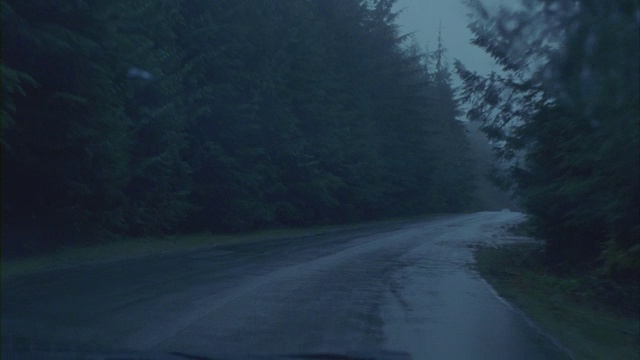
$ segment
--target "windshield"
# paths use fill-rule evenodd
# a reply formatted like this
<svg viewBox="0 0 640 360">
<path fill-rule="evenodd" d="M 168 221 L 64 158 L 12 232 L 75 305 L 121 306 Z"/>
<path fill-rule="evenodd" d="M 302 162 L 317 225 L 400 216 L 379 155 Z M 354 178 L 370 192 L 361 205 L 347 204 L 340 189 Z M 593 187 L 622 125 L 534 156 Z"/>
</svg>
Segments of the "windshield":
<svg viewBox="0 0 640 360">
<path fill-rule="evenodd" d="M 95 356 L 205 358 L 251 356 L 331 358 L 500 359 L 631 358 L 638 354 L 638 289 L 634 279 L 640 276 L 639 173 L 640 83 L 638 79 L 640 9 L 636 1 L 498 0 L 437 1 L 433 0 L 60 0 L 2 0 L 2 136 L 2 358 Z"/>
</svg>

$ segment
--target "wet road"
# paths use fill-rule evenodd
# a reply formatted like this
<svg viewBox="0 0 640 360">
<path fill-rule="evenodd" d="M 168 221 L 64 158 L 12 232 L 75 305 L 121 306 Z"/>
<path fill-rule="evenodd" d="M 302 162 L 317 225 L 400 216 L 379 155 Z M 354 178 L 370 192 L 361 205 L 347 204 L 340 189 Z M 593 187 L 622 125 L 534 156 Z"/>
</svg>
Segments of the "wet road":
<svg viewBox="0 0 640 360">
<path fill-rule="evenodd" d="M 415 359 L 565 359 L 566 354 L 523 316 L 495 295 L 489 285 L 472 269 L 472 247 L 478 244 L 514 241 L 504 234 L 504 227 L 521 219 L 521 214 L 508 212 L 440 216 L 429 220 L 338 232 L 312 237 L 212 247 L 198 251 L 186 251 L 106 264 L 99 264 L 55 271 L 13 279 L 2 283 L 2 327 L 3 345 L 24 343 L 77 349 L 179 351 L 202 354 L 345 352 L 378 349 L 407 351 Z"/>
</svg>

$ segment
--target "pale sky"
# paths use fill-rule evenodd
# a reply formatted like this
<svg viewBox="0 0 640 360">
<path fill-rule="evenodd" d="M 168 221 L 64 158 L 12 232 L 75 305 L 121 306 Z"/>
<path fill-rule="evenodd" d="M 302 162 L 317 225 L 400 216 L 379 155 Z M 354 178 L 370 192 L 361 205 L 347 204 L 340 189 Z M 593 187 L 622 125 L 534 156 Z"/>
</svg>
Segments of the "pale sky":
<svg viewBox="0 0 640 360">
<path fill-rule="evenodd" d="M 431 52 L 436 49 L 439 24 L 442 23 L 442 33 L 444 45 L 448 50 L 449 63 L 453 64 L 453 59 L 458 59 L 470 69 L 485 74 L 493 70 L 498 70 L 491 58 L 479 48 L 469 43 L 472 35 L 467 27 L 468 19 L 466 15 L 469 11 L 461 0 L 398 0 L 396 10 L 404 9 L 398 18 L 401 34 L 415 32 L 415 36 L 420 46 L 425 49 L 427 43 Z M 517 0 L 484 0 L 483 2 L 490 6 L 520 2 Z"/>
</svg>

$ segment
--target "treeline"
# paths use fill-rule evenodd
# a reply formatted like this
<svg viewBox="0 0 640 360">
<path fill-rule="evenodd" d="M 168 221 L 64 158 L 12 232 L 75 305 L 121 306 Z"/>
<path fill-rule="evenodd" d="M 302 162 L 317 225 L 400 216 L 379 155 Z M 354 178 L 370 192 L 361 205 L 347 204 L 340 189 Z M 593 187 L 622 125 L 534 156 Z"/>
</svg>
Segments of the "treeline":
<svg viewBox="0 0 640 360">
<path fill-rule="evenodd" d="M 465 79 L 464 93 L 471 106 L 468 117 L 481 122 L 484 130 L 497 144 L 504 165 L 496 177 L 505 185 L 513 187 L 523 208 L 528 212 L 540 236 L 546 240 L 548 261 L 560 270 L 594 269 L 613 278 L 637 281 L 640 271 L 640 50 L 639 3 L 635 0 L 596 1 L 550 0 L 523 3 L 520 11 L 503 9 L 493 14 L 476 0 L 468 1 L 476 13 L 471 28 L 475 35 L 474 43 L 489 52 L 504 69 L 485 78 L 469 71 L 460 63 L 456 70 Z"/>
<path fill-rule="evenodd" d="M 467 140 L 461 125 L 442 46 L 433 54 L 423 54 L 394 24 L 393 0 L 264 1 L 260 0 L 117 0 L 78 1 L 2 0 L 2 222 L 4 251 L 23 251 L 106 234 L 137 236 L 199 231 L 238 231 L 276 225 L 295 226 L 364 220 L 429 212 L 461 211 L 470 203 L 473 186 Z"/>
</svg>

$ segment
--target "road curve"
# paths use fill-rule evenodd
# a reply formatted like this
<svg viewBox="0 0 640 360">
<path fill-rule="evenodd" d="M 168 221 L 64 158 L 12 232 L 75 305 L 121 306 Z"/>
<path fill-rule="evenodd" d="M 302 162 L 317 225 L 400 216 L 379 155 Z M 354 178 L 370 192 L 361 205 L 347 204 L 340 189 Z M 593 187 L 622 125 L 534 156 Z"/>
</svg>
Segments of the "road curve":
<svg viewBox="0 0 640 360">
<path fill-rule="evenodd" d="M 345 352 L 383 349 L 408 352 L 415 359 L 564 359 L 568 356 L 518 311 L 499 298 L 473 268 L 472 247 L 478 244 L 496 244 L 512 240 L 504 233 L 504 227 L 522 219 L 522 214 L 509 212 L 486 212 L 473 214 L 442 216 L 428 220 L 339 232 L 311 237 L 212 247 L 195 251 L 185 251 L 105 264 L 97 264 L 53 271 L 16 278 L 2 283 L 2 344 L 25 344 L 82 349 L 154 351 L 176 351 L 207 355 L 215 354 Z"/>
</svg>

